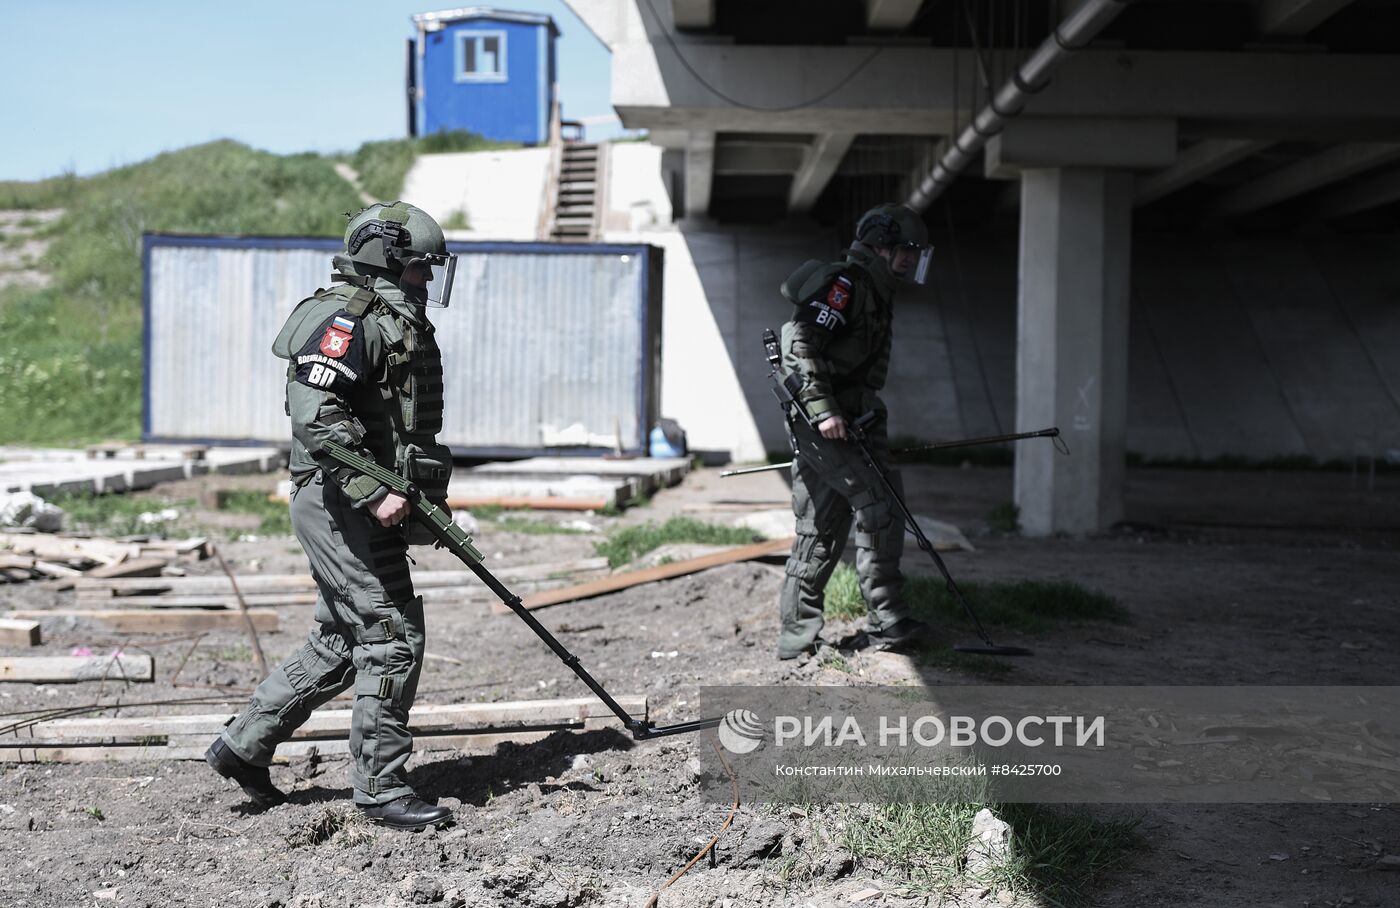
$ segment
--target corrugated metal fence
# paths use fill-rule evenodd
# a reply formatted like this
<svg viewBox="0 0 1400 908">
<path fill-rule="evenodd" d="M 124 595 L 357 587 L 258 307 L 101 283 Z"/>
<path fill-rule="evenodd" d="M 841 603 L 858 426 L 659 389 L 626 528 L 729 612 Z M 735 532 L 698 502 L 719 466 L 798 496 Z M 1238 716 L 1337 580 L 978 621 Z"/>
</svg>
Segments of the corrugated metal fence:
<svg viewBox="0 0 1400 908">
<path fill-rule="evenodd" d="M 645 452 L 645 437 L 657 414 L 660 343 L 660 250 L 647 246 L 522 243 L 449 243 L 460 258 L 450 309 L 430 310 L 444 355 L 447 399 L 442 441 L 466 457 L 609 449 L 618 435 L 628 450 Z M 243 238 L 149 235 L 145 237 L 144 435 L 147 440 L 287 443 L 290 428 L 283 409 L 285 364 L 270 353 L 273 339 L 295 304 L 330 281 L 330 257 L 341 248 L 337 241 L 307 238 Z"/>
</svg>

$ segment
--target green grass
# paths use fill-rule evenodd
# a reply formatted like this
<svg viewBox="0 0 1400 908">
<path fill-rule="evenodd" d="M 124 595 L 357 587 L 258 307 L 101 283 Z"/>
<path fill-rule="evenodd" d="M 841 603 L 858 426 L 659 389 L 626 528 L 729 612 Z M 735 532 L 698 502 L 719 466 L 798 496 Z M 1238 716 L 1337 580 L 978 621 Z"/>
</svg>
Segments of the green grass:
<svg viewBox="0 0 1400 908">
<path fill-rule="evenodd" d="M 1066 581 L 1018 581 L 1014 582 L 965 582 L 958 585 L 985 625 L 1030 633 L 1042 632 L 1055 624 L 1079 621 L 1101 621 L 1120 622 L 1126 620 L 1126 610 L 1112 597 Z M 925 576 L 906 576 L 903 596 L 914 615 L 937 626 L 967 627 L 966 618 L 960 606 L 945 589 L 942 580 Z M 849 619 L 865 615 L 865 605 L 859 591 L 854 568 L 844 562 L 836 568 L 826 590 L 825 612 L 828 617 Z"/>
<path fill-rule="evenodd" d="M 140 322 L 142 233 L 149 231 L 338 236 L 344 231 L 344 212 L 359 208 L 354 190 L 335 173 L 328 159 L 312 154 L 278 156 L 225 140 L 160 155 L 147 161 L 84 178 L 65 176 L 30 184 L 0 183 L 0 204 L 23 208 L 63 206 L 65 213 L 44 232 L 51 244 L 39 266 L 53 279 L 46 289 L 7 287 L 0 296 L 0 438 L 13 442 L 72 444 L 107 438 L 129 440 L 139 437 L 141 397 Z"/>
<path fill-rule="evenodd" d="M 659 525 L 653 522 L 620 528 L 608 534 L 607 538 L 595 544 L 595 554 L 608 558 L 610 566 L 615 567 L 625 564 L 663 545 L 673 543 L 693 543 L 723 545 L 736 545 L 756 542 L 760 537 L 751 530 L 716 525 L 685 517 L 674 517 Z"/>
<path fill-rule="evenodd" d="M 274 155 L 226 139 L 159 155 L 146 161 L 87 177 L 67 174 L 35 182 L 0 181 L 0 208 L 31 210 L 58 207 L 65 214 L 40 232 L 51 244 L 37 267 L 52 279 L 45 289 L 11 286 L 0 292 L 0 433 L 7 442 L 58 445 L 138 438 L 141 430 L 141 239 L 145 232 L 341 237 L 346 213 L 361 209 L 358 192 L 332 169 L 337 157 L 312 154 Z M 366 143 L 349 156 L 368 192 L 388 200 L 401 195 L 403 178 L 418 153 L 511 147 L 463 131 L 418 138 Z"/>
<path fill-rule="evenodd" d="M 464 209 L 457 209 L 450 213 L 440 226 L 445 230 L 469 230 L 471 226 L 470 221 Z"/>
<path fill-rule="evenodd" d="M 1110 872 L 1125 865 L 1141 843 L 1136 820 L 1102 820 L 1082 810 L 1064 810 L 1026 804 L 988 805 L 984 800 L 959 803 L 892 803 L 851 806 L 844 817 L 840 843 L 856 858 L 875 867 L 881 873 L 905 880 L 912 892 L 953 892 L 974 884 L 1031 896 L 1050 905 L 1078 905 L 1091 901 L 1091 887 Z M 962 862 L 977 811 L 986 805 L 1013 827 L 1011 856 L 982 878 L 970 878 Z"/>
<path fill-rule="evenodd" d="M 364 143 L 350 158 L 350 163 L 359 175 L 361 185 L 366 192 L 378 199 L 386 201 L 398 199 L 402 193 L 404 180 L 418 154 L 477 151 L 519 147 L 517 143 L 497 142 L 467 131 L 456 130 L 437 133 L 416 139 L 407 138 Z"/>
<path fill-rule="evenodd" d="M 71 201 L 80 178 L 70 171 L 59 176 L 37 181 L 0 181 L 0 209 L 13 209 L 32 210 L 66 206 Z"/>
<path fill-rule="evenodd" d="M 497 528 L 504 531 L 532 535 L 580 535 L 589 532 L 578 528 L 567 527 L 545 520 L 538 520 L 515 516 L 498 516 L 492 520 Z"/>
<path fill-rule="evenodd" d="M 1019 521 L 1019 507 L 1011 501 L 993 507 L 988 514 L 987 519 L 988 527 L 992 532 L 1008 534 L 1015 534 L 1020 532 L 1021 528 Z"/>
<path fill-rule="evenodd" d="M 290 536 L 293 532 L 288 505 L 284 502 L 271 499 L 267 492 L 254 490 L 222 490 L 217 493 L 217 506 L 219 510 L 253 515 L 260 518 L 259 533 L 265 536 Z"/>
<path fill-rule="evenodd" d="M 84 531 L 103 536 L 116 537 L 139 535 L 165 536 L 179 533 L 195 503 L 192 499 L 173 499 L 133 496 L 119 493 L 96 495 L 89 493 L 62 493 L 50 497 L 48 501 L 66 511 L 64 531 Z M 180 518 L 143 522 L 140 518 L 143 513 L 155 514 L 170 508 L 180 511 Z"/>
</svg>

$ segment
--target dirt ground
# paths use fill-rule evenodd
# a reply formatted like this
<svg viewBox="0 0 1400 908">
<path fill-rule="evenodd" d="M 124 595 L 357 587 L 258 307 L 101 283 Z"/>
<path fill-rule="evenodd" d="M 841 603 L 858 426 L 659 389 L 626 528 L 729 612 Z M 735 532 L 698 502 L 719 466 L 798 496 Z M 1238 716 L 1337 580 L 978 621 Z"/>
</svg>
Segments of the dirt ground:
<svg viewBox="0 0 1400 908">
<path fill-rule="evenodd" d="M 8 765 L 0 773 L 0 893 L 17 908 L 104 905 L 340 906 L 345 905 L 639 906 L 720 827 L 727 810 L 702 800 L 689 761 L 704 744 L 692 737 L 633 744 L 617 730 L 570 734 L 481 754 L 421 753 L 411 765 L 418 791 L 458 811 L 455 827 L 411 835 L 368 827 L 352 813 L 344 759 L 274 767 L 273 780 L 292 793 L 290 803 L 261 815 L 249 813 L 243 794 L 198 762 Z M 917 467 L 905 469 L 914 510 L 963 526 L 978 550 L 946 556 L 955 575 L 966 580 L 1069 579 L 1115 596 L 1132 613 L 1129 624 L 1069 626 L 1027 642 L 1037 651 L 992 682 L 1024 684 L 1394 684 L 1400 641 L 1400 476 L 1384 472 L 1372 491 L 1346 474 L 1131 470 L 1128 530 L 1098 538 L 1033 540 L 985 534 L 986 514 L 1010 497 L 1010 469 Z M 1143 842 L 1122 869 L 1094 884 L 1091 902 L 1107 906 L 1378 906 L 1398 904 L 1400 874 L 1376 868 L 1382 856 L 1400 854 L 1400 814 L 1393 805 L 1321 804 L 1291 806 L 1091 807 L 1099 816 L 1138 816 Z M 614 694 L 645 694 L 658 721 L 692 718 L 702 684 L 899 683 L 885 660 L 854 653 L 850 672 L 774 660 L 779 567 L 748 562 L 538 612 Z M 1036 892 L 904 895 L 899 869 L 851 859 L 798 812 L 745 805 L 720 841 L 716 868 L 703 862 L 661 896 L 661 906 L 838 905 L 862 889 L 883 891 L 862 905 L 1047 904 Z M 519 621 L 475 603 L 430 605 L 428 652 L 456 660 L 428 659 L 420 687 L 420 704 L 583 695 L 583 688 Z M 99 691 L 127 702 L 207 695 L 236 706 L 258 678 L 238 632 L 212 633 L 193 654 L 176 689 L 168 681 L 189 640 L 126 639 L 55 620 L 45 622 L 45 654 L 118 645 L 156 655 L 158 683 Z M 620 518 L 591 518 L 598 526 L 665 516 L 701 502 L 781 503 L 788 491 L 776 473 L 726 480 L 706 469 Z M 487 523 L 477 539 L 493 567 L 591 556 L 595 536 L 498 533 Z M 97 684 L 42 686 L 0 683 L 0 723 L 22 711 L 97 701 Z M 224 549 L 239 571 L 287 572 L 305 569 L 294 539 L 228 543 Z M 262 635 L 270 660 L 298 646 L 311 609 L 288 605 L 279 632 Z M 68 597 L 29 584 L 0 587 L 0 608 L 60 606 Z M 988 683 L 950 670 L 923 672 L 924 683 Z M 208 496 L 207 479 L 161 491 L 178 497 Z M 418 559 L 423 568 L 451 567 L 451 556 L 429 551 Z M 715 522 L 742 513 L 712 506 L 696 515 Z M 932 572 L 911 546 L 904 563 L 911 572 Z M 235 481 L 271 488 L 273 476 Z"/>
</svg>

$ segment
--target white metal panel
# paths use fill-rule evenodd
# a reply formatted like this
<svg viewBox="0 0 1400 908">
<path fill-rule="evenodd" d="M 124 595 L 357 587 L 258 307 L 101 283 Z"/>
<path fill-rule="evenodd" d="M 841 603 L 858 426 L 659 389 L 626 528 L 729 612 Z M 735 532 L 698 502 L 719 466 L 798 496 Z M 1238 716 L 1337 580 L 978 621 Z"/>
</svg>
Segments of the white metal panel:
<svg viewBox="0 0 1400 908">
<path fill-rule="evenodd" d="M 644 259 L 640 254 L 612 251 L 555 251 L 532 244 L 527 251 L 462 251 L 450 309 L 430 311 L 444 355 L 446 403 L 441 441 L 461 449 L 540 448 L 581 445 L 610 447 L 618 433 L 629 448 L 643 436 L 644 359 L 657 325 L 644 326 Z M 284 248 L 245 248 L 236 238 L 223 247 L 201 237 L 197 245 L 179 245 L 179 238 L 160 238 L 149 251 L 148 438 L 286 441 L 290 431 L 283 407 L 285 364 L 271 354 L 271 343 L 294 304 L 330 281 L 330 251 L 299 247 L 294 239 Z"/>
</svg>

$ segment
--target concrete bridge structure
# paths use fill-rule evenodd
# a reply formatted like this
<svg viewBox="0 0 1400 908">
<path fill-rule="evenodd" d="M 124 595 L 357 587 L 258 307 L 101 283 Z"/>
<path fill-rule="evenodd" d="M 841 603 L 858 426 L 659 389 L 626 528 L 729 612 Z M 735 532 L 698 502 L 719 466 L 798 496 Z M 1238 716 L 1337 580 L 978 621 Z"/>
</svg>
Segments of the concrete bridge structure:
<svg viewBox="0 0 1400 908">
<path fill-rule="evenodd" d="M 695 445 L 748 458 L 783 444 L 764 381 L 757 332 L 788 317 L 776 285 L 802 260 L 836 253 L 861 209 L 888 197 L 924 211 L 938 247 L 935 285 L 899 298 L 894 376 L 888 394 L 894 432 L 925 438 L 1060 426 L 1074 454 L 1065 458 L 1038 444 L 1017 449 L 1015 491 L 1023 525 L 1030 534 L 1094 532 L 1121 519 L 1124 457 L 1306 456 L 1327 459 L 1400 450 L 1400 4 L 1370 0 L 967 2 L 960 0 L 816 0 L 799 4 L 757 4 L 731 0 L 567 0 L 612 54 L 612 101 L 625 126 L 650 130 L 652 172 L 613 178 L 615 194 L 646 179 L 666 197 L 639 221 L 615 198 L 611 235 L 646 238 L 667 248 L 663 410 L 683 420 Z"/>
</svg>

